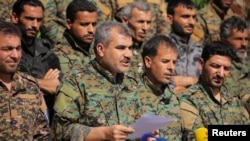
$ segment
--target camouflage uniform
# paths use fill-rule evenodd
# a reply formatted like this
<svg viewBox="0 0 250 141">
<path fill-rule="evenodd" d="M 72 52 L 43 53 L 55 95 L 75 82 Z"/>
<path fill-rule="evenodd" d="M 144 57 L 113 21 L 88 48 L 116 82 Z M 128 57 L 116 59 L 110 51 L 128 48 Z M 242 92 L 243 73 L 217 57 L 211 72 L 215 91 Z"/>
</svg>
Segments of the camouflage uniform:
<svg viewBox="0 0 250 141">
<path fill-rule="evenodd" d="M 229 77 L 228 76 L 224 84 L 230 87 L 227 87 L 231 89 L 229 90 L 232 91 L 232 94 L 239 94 L 239 89 L 241 84 L 239 82 L 240 80 L 245 79 L 246 79 L 247 75 L 248 75 L 249 69 L 245 64 L 241 62 L 237 62 L 233 61 L 232 64 Z"/>
<path fill-rule="evenodd" d="M 88 48 L 87 46 L 83 48 L 78 46 L 77 45 L 72 37 L 66 29 L 64 33 L 64 38 L 63 38 L 61 43 L 57 44 L 54 48 L 55 53 L 58 57 L 60 62 L 61 69 L 64 74 L 70 70 L 75 66 L 82 66 L 86 64 L 90 61 L 90 51 L 89 53 L 90 45 Z"/>
<path fill-rule="evenodd" d="M 236 97 L 232 97 L 229 91 L 224 85 L 220 88 L 221 102 L 219 102 L 213 98 L 213 94 L 210 87 L 203 83 L 201 78 L 198 83 L 194 85 L 187 89 L 185 93 L 181 95 L 181 110 L 185 131 L 185 137 L 189 140 L 194 140 L 194 131 L 200 127 L 204 127 L 206 128 L 210 125 L 225 125 L 229 124 L 236 125 L 246 125 L 250 124 L 249 116 L 241 101 Z"/>
<path fill-rule="evenodd" d="M 139 85 L 138 91 L 140 94 L 140 99 L 142 107 L 143 113 L 147 113 L 154 114 L 167 117 L 174 119 L 174 121 L 170 123 L 166 128 L 160 129 L 160 137 L 163 137 L 170 141 L 181 141 L 182 139 L 182 126 L 181 121 L 182 123 L 180 112 L 180 105 L 179 100 L 172 90 L 166 84 L 164 92 L 160 89 L 155 86 L 144 74 L 142 77 L 141 83 Z"/>
<path fill-rule="evenodd" d="M 239 85 L 239 91 L 238 91 L 240 94 L 238 96 L 241 100 L 248 111 L 248 112 L 250 116 L 250 74 L 248 71 L 248 75 L 246 79 L 243 79 L 237 82 L 239 83 L 238 87 Z"/>
<path fill-rule="evenodd" d="M 73 0 L 49 0 L 45 3 L 44 1 L 45 12 L 44 10 L 44 24 L 43 28 L 41 28 L 42 37 L 48 39 L 54 43 L 57 43 L 59 40 L 60 42 L 63 37 L 63 33 L 65 29 L 66 19 L 66 11 L 67 5 Z"/>
<path fill-rule="evenodd" d="M 169 36 L 177 46 L 178 50 L 178 56 L 176 64 L 176 75 L 189 76 L 193 76 L 198 77 L 200 73 L 198 69 L 198 65 L 199 61 L 202 51 L 202 47 L 190 38 L 188 42 L 184 41 L 177 35 L 171 32 Z"/>
<path fill-rule="evenodd" d="M 215 41 L 220 40 L 219 31 L 220 25 L 224 19 L 228 18 L 234 15 L 235 15 L 231 9 L 228 10 L 227 13 L 225 13 L 211 1 L 210 2 L 210 3 L 199 11 L 198 22 L 195 27 L 194 31 L 192 35 L 192 39 L 193 39 L 202 45 L 211 41 Z"/>
<path fill-rule="evenodd" d="M 144 69 L 143 60 L 141 55 L 143 46 L 142 44 L 144 43 L 140 42 L 142 43 L 134 42 L 133 43 L 132 48 L 133 58 L 132 56 L 129 72 L 128 70 L 127 74 L 132 75 L 133 75 L 134 79 L 135 77 L 138 82 L 140 79 L 140 75 L 143 73 Z"/>
<path fill-rule="evenodd" d="M 225 85 L 227 85 L 230 91 L 232 91 L 233 96 L 239 97 L 246 107 L 250 115 L 250 91 L 249 93 L 250 87 L 250 82 L 249 69 L 246 65 L 245 63 L 237 62 L 233 61 L 231 68 L 230 74 L 229 76 L 226 80 Z"/>
<path fill-rule="evenodd" d="M 140 110 L 139 98 L 136 91 L 137 82 L 132 78 L 126 75 L 122 74 L 117 74 L 117 78 L 114 78 L 109 71 L 103 69 L 94 59 L 91 62 L 80 69 L 76 69 L 71 71 L 65 77 L 64 85 L 61 89 L 55 103 L 54 109 L 56 113 L 53 128 L 55 132 L 55 138 L 58 140 L 69 140 L 70 138 L 82 140 L 88 135 L 90 128 L 88 127 L 108 126 L 116 124 L 120 124 L 129 126 L 142 114 Z"/>
<path fill-rule="evenodd" d="M 9 91 L 4 84 L 0 80 L 0 116 L 0 141 L 12 141 L 23 140 L 27 141 L 40 140 L 47 140 L 49 135 L 49 126 L 44 113 L 46 107 L 44 102 L 43 97 L 36 82 L 34 78 L 19 72 L 18 72 L 13 75 L 11 90 Z"/>
<path fill-rule="evenodd" d="M 2 20 L 10 22 L 11 13 L 13 4 L 14 4 L 16 0 L 0 0 L 0 10 L 1 8 L 0 13 L 0 20 Z"/>
<path fill-rule="evenodd" d="M 158 3 L 154 3 L 153 1 L 155 0 L 147 0 L 151 9 L 153 17 L 152 18 L 151 26 L 149 30 L 147 31 L 146 40 L 147 40 L 154 36 L 155 35 L 159 34 L 168 35 L 170 32 L 168 28 L 167 27 L 166 16 L 162 16 L 166 14 L 162 14 L 165 13 L 166 13 L 166 7 L 163 12 L 162 9 L 159 9 L 159 6 L 164 5 L 166 4 L 164 2 Z M 158 1 L 160 0 L 156 0 Z"/>
</svg>

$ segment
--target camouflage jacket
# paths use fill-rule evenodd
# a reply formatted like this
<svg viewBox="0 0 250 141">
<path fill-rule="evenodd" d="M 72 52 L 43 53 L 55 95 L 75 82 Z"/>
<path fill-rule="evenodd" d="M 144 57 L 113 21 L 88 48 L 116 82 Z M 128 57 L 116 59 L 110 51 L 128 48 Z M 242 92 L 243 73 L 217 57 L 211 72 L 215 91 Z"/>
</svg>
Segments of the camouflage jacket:
<svg viewBox="0 0 250 141">
<path fill-rule="evenodd" d="M 18 72 L 13 75 L 13 79 L 11 85 L 11 90 L 9 91 L 4 84 L 0 81 L 0 122 L 0 141 L 16 141 L 21 140 L 26 141 L 41 140 L 47 140 L 49 135 L 49 125 L 45 115 L 46 106 L 41 92 L 40 91 L 35 79 L 32 77 L 22 73 Z"/>
<path fill-rule="evenodd" d="M 200 73 L 198 69 L 198 65 L 199 61 L 202 51 L 202 47 L 193 40 L 190 38 L 188 42 L 184 41 L 177 35 L 173 33 L 170 33 L 169 37 L 171 38 L 176 45 L 178 49 L 178 56 L 176 64 L 176 75 L 189 76 L 193 76 L 198 77 Z"/>
<path fill-rule="evenodd" d="M 141 80 L 140 79 L 140 74 L 142 74 L 144 70 L 143 60 L 141 55 L 143 46 L 143 42 L 139 43 L 134 41 L 132 46 L 132 50 L 133 56 L 131 60 L 130 68 L 128 72 L 127 73 L 127 74 L 135 76 L 133 77 L 136 78 L 137 81 Z"/>
<path fill-rule="evenodd" d="M 238 80 L 239 86 L 238 84 L 239 88 L 239 92 L 238 90 L 239 95 L 237 95 L 241 100 L 246 108 L 250 116 L 250 74 L 249 74 L 250 72 L 248 72 L 248 74 L 246 78 L 239 81 Z"/>
<path fill-rule="evenodd" d="M 11 17 L 12 7 L 16 0 L 0 0 L 0 9 L 1 7 L 0 14 L 0 20 L 6 21 L 10 22 L 11 21 Z"/>
<path fill-rule="evenodd" d="M 217 6 L 211 1 L 210 2 L 210 3 L 200 10 L 198 12 L 198 22 L 195 27 L 192 37 L 192 39 L 193 39 L 202 45 L 209 42 L 214 41 L 220 40 L 220 34 L 219 36 L 220 30 L 219 32 L 220 26 L 223 20 L 232 16 L 235 15 L 231 9 L 228 10 L 227 13 L 225 13 Z"/>
<path fill-rule="evenodd" d="M 201 78 L 198 83 L 194 85 L 187 89 L 185 93 L 182 94 L 180 99 L 181 101 L 181 109 L 182 117 L 185 129 L 184 138 L 188 140 L 194 140 L 194 131 L 200 127 L 204 127 L 207 128 L 209 124 L 214 125 L 224 125 L 229 124 L 236 125 L 241 125 L 250 124 L 249 116 L 245 108 L 242 103 L 238 97 L 232 97 L 226 86 L 222 85 L 220 92 L 221 98 L 221 102 L 217 101 L 214 97 L 210 87 L 203 83 Z"/>
<path fill-rule="evenodd" d="M 136 90 L 137 82 L 132 78 L 126 75 L 122 74 L 117 74 L 117 78 L 114 78 L 109 71 L 103 69 L 94 59 L 90 63 L 80 69 L 71 70 L 70 73 L 65 76 L 64 85 L 61 89 L 56 99 L 54 109 L 56 113 L 53 128 L 55 132 L 55 136 L 56 140 L 63 140 L 76 139 L 83 140 L 87 136 L 89 131 L 89 127 L 108 126 L 116 124 L 120 124 L 130 126 L 141 114 L 139 98 Z"/>
<path fill-rule="evenodd" d="M 64 30 L 65 30 L 66 18 L 66 9 L 68 5 L 72 0 L 41 0 L 43 3 L 45 8 L 44 15 L 44 24 L 43 28 L 41 28 L 42 37 L 48 39 L 54 43 L 56 43 L 62 39 Z"/>
<path fill-rule="evenodd" d="M 167 86 L 165 88 L 164 92 L 160 89 L 155 86 L 144 74 L 141 79 L 142 79 L 140 84 L 139 85 L 138 91 L 140 95 L 140 99 L 142 107 L 143 113 L 147 113 L 159 115 L 171 118 L 173 119 L 173 122 L 172 122 L 164 128 L 160 130 L 160 137 L 163 137 L 170 141 L 181 141 L 182 139 L 182 123 L 180 111 L 180 105 L 179 100 L 172 90 Z"/>
<path fill-rule="evenodd" d="M 239 94 L 239 90 L 241 83 L 239 83 L 240 80 L 247 79 L 247 74 L 248 76 L 249 69 L 244 63 L 238 62 L 233 61 L 232 64 L 229 77 L 226 79 L 225 84 L 226 85 L 227 85 L 230 90 L 230 91 L 234 92 L 231 94 Z"/>
<path fill-rule="evenodd" d="M 63 73 L 65 74 L 75 66 L 80 67 L 78 66 L 82 66 L 86 64 L 90 61 L 90 55 L 89 51 L 90 45 L 83 48 L 83 47 L 78 46 L 75 42 L 73 38 L 68 32 L 69 31 L 65 30 L 64 35 L 64 37 L 61 42 L 54 47 L 54 51 L 55 53 L 58 57 L 60 62 L 60 66 Z"/>
</svg>

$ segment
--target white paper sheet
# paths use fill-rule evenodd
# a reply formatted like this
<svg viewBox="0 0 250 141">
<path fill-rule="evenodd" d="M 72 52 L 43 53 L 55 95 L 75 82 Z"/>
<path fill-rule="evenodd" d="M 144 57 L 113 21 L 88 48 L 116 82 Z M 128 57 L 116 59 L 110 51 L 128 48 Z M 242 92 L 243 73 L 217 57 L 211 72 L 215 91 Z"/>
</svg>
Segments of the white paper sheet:
<svg viewBox="0 0 250 141">
<path fill-rule="evenodd" d="M 128 135 L 128 137 L 126 138 L 131 139 L 139 138 L 144 134 L 150 132 L 152 132 L 156 130 L 160 129 L 166 126 L 173 121 L 173 120 L 174 119 L 161 116 L 149 114 L 146 113 L 142 115 L 132 126 L 135 130 L 136 131 L 132 134 Z"/>
</svg>

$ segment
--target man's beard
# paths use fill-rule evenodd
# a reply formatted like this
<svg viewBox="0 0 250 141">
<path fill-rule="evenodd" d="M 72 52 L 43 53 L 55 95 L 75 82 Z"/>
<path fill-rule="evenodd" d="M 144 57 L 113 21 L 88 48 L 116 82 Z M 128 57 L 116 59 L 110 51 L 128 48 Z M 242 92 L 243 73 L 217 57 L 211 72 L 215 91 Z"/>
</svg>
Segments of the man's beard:
<svg viewBox="0 0 250 141">
<path fill-rule="evenodd" d="M 4 74 L 12 74 L 16 72 L 17 70 L 17 65 L 16 67 L 6 68 L 5 66 L 1 65 L 0 64 L 1 69 L 0 67 L 0 72 Z"/>
<path fill-rule="evenodd" d="M 247 57 L 247 52 L 242 53 L 236 52 L 237 56 L 242 60 L 246 59 Z"/>
<path fill-rule="evenodd" d="M 175 26 L 172 26 L 174 33 L 180 36 L 185 37 L 190 37 L 192 33 L 187 33 L 183 30 L 185 29 L 182 29 L 182 28 L 178 23 L 174 22 Z"/>
</svg>

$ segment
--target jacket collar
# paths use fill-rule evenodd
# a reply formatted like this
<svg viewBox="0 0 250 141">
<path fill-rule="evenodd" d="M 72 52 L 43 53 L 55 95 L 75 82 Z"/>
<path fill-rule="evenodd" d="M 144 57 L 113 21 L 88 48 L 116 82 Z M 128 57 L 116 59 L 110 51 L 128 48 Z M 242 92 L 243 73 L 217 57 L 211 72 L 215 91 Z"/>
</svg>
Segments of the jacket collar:
<svg viewBox="0 0 250 141">
<path fill-rule="evenodd" d="M 96 60 L 95 58 L 94 60 L 93 60 L 90 62 L 96 71 L 97 71 L 111 82 L 111 83 L 116 84 L 122 84 L 124 78 L 124 74 L 122 73 L 118 73 L 115 78 L 111 73 L 110 72 L 110 71 L 104 69 Z"/>
<path fill-rule="evenodd" d="M 82 47 L 78 46 L 76 42 L 67 29 L 66 29 L 63 34 L 66 40 L 70 45 L 73 49 L 83 52 L 86 56 L 89 56 L 90 55 L 89 51 L 90 47 L 90 45 L 86 44 L 86 45 Z"/>
</svg>

